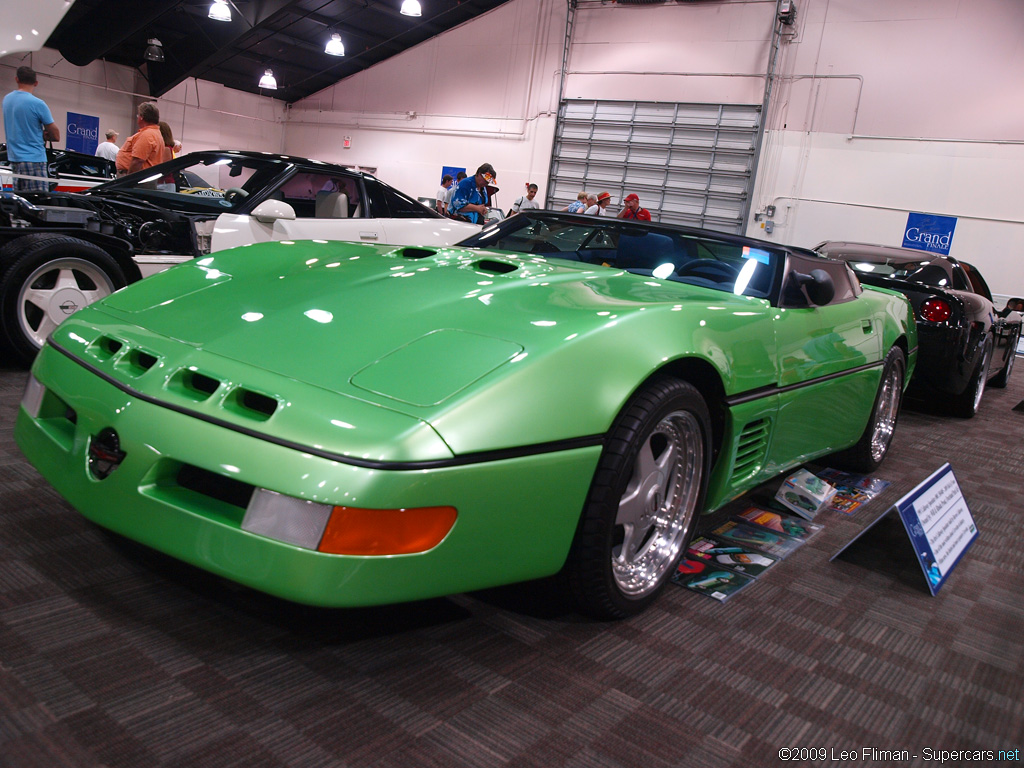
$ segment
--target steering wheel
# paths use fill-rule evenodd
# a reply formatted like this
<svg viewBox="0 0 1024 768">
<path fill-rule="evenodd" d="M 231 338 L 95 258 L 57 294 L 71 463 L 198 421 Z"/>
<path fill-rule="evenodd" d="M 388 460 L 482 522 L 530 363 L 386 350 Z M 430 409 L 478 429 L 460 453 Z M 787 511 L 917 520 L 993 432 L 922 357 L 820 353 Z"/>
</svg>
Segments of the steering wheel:
<svg viewBox="0 0 1024 768">
<path fill-rule="evenodd" d="M 701 258 L 687 262 L 677 269 L 676 274 L 681 277 L 692 276 L 711 280 L 717 282 L 735 281 L 739 273 L 732 265 L 713 259 L 707 259 Z"/>
<path fill-rule="evenodd" d="M 227 189 L 224 194 L 224 198 L 230 202 L 241 201 L 247 197 L 249 193 L 244 189 L 236 187 L 232 187 Z"/>
</svg>

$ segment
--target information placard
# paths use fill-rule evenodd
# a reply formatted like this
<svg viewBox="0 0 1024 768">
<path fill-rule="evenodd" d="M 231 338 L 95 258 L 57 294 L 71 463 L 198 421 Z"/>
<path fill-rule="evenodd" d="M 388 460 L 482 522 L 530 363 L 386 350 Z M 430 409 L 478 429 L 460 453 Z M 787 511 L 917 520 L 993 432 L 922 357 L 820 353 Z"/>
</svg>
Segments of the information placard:
<svg viewBox="0 0 1024 768">
<path fill-rule="evenodd" d="M 927 579 L 931 594 L 936 594 L 949 574 L 978 536 L 978 530 L 949 463 L 946 463 L 913 491 L 895 504 L 915 548 L 915 552 Z"/>
<path fill-rule="evenodd" d="M 934 596 L 970 547 L 978 537 L 979 533 L 950 464 L 946 463 L 866 527 L 852 540 L 832 556 L 832 561 L 881 520 L 896 510 L 914 548 L 916 557 L 925 576 L 930 593 Z"/>
</svg>

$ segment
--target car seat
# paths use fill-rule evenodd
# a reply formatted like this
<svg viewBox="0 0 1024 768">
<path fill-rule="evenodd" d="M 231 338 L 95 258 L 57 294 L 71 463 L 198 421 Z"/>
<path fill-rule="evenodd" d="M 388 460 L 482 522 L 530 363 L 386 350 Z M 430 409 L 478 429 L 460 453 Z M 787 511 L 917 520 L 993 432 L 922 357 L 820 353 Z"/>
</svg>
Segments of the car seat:
<svg viewBox="0 0 1024 768">
<path fill-rule="evenodd" d="M 640 235 L 621 235 L 618 240 L 617 255 L 614 267 L 622 269 L 637 269 L 652 270 L 660 264 L 667 262 L 675 262 L 677 255 L 672 238 L 666 235 L 651 232 Z"/>
<path fill-rule="evenodd" d="M 348 218 L 349 211 L 348 198 L 347 194 L 343 192 L 333 192 L 321 191 L 316 194 L 315 205 L 315 218 Z"/>
</svg>

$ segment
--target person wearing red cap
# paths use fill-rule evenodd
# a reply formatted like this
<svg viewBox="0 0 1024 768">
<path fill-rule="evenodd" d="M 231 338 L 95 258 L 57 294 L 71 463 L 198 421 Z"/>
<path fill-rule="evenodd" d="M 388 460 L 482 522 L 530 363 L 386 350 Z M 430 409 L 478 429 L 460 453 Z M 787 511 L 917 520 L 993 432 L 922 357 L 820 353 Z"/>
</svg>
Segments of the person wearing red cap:
<svg viewBox="0 0 1024 768">
<path fill-rule="evenodd" d="M 618 214 L 618 218 L 639 220 L 646 221 L 651 221 L 651 214 L 647 209 L 640 207 L 638 194 L 630 193 L 624 200 L 625 208 Z"/>
<path fill-rule="evenodd" d="M 596 202 L 586 209 L 585 214 L 596 215 L 600 216 L 605 215 L 604 211 L 610 203 L 611 197 L 610 193 L 606 191 L 602 191 L 596 198 Z"/>
</svg>

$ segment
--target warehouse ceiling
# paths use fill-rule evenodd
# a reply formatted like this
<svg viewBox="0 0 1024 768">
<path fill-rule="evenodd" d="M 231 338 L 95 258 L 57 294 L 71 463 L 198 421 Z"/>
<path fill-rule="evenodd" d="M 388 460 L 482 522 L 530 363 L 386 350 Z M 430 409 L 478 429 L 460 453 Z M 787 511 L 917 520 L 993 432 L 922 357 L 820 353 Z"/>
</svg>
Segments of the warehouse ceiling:
<svg viewBox="0 0 1024 768">
<path fill-rule="evenodd" d="M 401 0 L 227 0 L 233 14 L 230 23 L 209 19 L 211 0 L 76 0 L 45 44 L 75 65 L 84 66 L 98 59 L 137 68 L 147 77 L 151 97 L 159 97 L 188 78 L 197 78 L 292 103 L 503 4 L 506 0 L 420 0 L 423 16 L 415 17 L 400 14 Z M 159 39 L 165 56 L 162 62 L 144 61 L 148 39 Z M 325 45 L 333 33 L 339 33 L 347 55 L 340 57 L 325 54 Z M 274 91 L 259 89 L 260 75 L 271 68 L 279 88 Z"/>
</svg>

